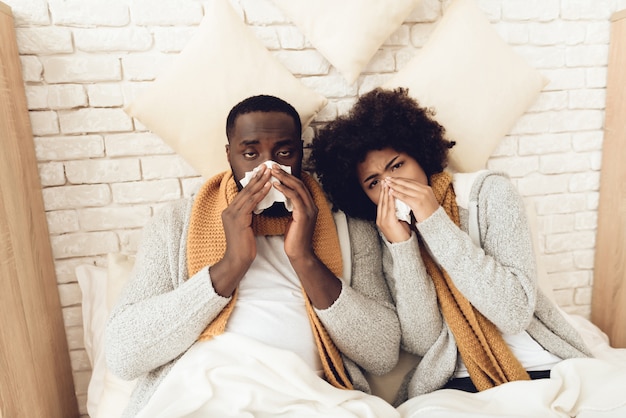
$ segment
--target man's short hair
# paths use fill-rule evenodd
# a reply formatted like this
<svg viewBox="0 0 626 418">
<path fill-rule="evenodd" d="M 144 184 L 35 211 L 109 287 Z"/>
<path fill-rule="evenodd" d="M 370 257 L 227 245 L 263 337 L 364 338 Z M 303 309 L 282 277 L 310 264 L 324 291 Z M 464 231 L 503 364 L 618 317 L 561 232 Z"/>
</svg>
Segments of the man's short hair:
<svg viewBox="0 0 626 418">
<path fill-rule="evenodd" d="M 289 103 L 277 97 L 269 95 L 257 95 L 245 99 L 234 106 L 229 112 L 226 123 L 226 134 L 230 143 L 231 134 L 234 128 L 236 119 L 241 115 L 253 112 L 279 112 L 284 113 L 292 117 L 298 134 L 302 134 L 302 127 L 300 117 L 296 109 Z"/>
</svg>

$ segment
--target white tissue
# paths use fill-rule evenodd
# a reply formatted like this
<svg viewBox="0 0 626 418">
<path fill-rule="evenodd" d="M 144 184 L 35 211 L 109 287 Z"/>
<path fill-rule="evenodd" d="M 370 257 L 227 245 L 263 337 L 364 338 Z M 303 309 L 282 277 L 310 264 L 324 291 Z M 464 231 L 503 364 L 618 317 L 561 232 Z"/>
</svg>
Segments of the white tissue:
<svg viewBox="0 0 626 418">
<path fill-rule="evenodd" d="M 404 202 L 396 198 L 395 201 L 396 213 L 396 217 L 400 220 L 404 221 L 410 224 L 411 222 L 411 210 L 409 206 Z"/>
<path fill-rule="evenodd" d="M 261 202 L 258 203 L 254 211 L 255 214 L 259 214 L 264 210 L 270 207 L 277 202 L 283 202 L 287 210 L 291 212 L 293 208 L 292 202 L 286 198 L 284 194 L 277 190 L 276 188 L 272 187 L 268 193 Z M 261 164 L 250 171 L 245 173 L 244 177 L 240 182 L 244 188 L 249 182 L 254 174 L 259 171 Z M 262 163 L 269 169 L 276 164 L 281 168 L 288 173 L 291 173 L 291 167 L 289 166 L 281 165 L 271 160 L 269 160 Z M 271 183 L 278 182 L 280 181 L 273 176 L 269 179 Z"/>
</svg>

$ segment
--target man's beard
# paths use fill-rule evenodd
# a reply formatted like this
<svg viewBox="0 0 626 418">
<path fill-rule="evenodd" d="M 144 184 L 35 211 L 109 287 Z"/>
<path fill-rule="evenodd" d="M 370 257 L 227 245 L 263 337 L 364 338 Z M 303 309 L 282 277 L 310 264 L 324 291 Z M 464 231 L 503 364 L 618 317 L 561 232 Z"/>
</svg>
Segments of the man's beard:
<svg viewBox="0 0 626 418">
<path fill-rule="evenodd" d="M 278 218 L 282 217 L 291 216 L 291 212 L 287 210 L 283 202 L 275 202 L 273 205 L 263 211 L 261 215 L 273 218 Z"/>
</svg>

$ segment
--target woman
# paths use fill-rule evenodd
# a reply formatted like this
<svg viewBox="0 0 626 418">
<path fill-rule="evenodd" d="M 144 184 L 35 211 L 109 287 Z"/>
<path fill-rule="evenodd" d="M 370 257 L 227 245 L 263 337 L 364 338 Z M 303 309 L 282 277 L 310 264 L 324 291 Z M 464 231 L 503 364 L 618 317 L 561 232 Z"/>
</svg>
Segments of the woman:
<svg viewBox="0 0 626 418">
<path fill-rule="evenodd" d="M 432 112 L 422 107 L 403 89 L 390 90 L 376 89 L 361 97 L 350 112 L 323 127 L 313 142 L 312 157 L 319 178 L 334 205 L 349 216 L 376 222 L 384 243 L 383 254 L 388 283 L 396 304 L 402 330 L 402 343 L 405 350 L 422 357 L 413 374 L 408 374 L 408 394 L 401 395 L 396 402 L 442 388 L 454 388 L 472 392 L 489 388 L 509 381 L 548 377 L 552 367 L 563 359 L 589 356 L 589 351 L 578 334 L 558 311 L 556 306 L 538 289 L 531 238 L 522 199 L 506 176 L 484 171 L 475 175 L 475 181 L 462 192 L 478 204 L 479 246 L 468 236 L 469 210 L 457 204 L 452 174 L 446 171 L 448 150 L 455 144 L 446 139 L 444 129 L 432 117 Z M 396 209 L 410 208 L 410 216 L 406 219 Z"/>
</svg>

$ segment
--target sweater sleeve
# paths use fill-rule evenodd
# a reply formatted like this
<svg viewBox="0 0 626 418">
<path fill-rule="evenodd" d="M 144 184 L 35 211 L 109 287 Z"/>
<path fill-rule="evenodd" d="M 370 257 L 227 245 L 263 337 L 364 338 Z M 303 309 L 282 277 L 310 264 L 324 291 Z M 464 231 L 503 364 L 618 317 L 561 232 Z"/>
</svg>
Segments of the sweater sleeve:
<svg viewBox="0 0 626 418">
<path fill-rule="evenodd" d="M 394 299 L 402 331 L 402 344 L 404 349 L 414 354 L 422 356 L 429 350 L 441 333 L 443 326 L 443 319 L 438 306 L 438 302 L 433 282 L 428 274 L 422 261 L 416 236 L 413 232 L 407 241 L 396 243 L 390 243 L 381 235 L 385 245 L 383 263 L 389 286 Z"/>
<path fill-rule="evenodd" d="M 133 379 L 167 363 L 184 353 L 194 342 L 207 325 L 223 308 L 229 300 L 217 294 L 214 290 L 206 267 L 187 280 L 186 264 L 181 261 L 181 249 L 186 247 L 180 243 L 187 236 L 184 232 L 190 206 L 181 202 L 166 208 L 149 222 L 144 229 L 142 243 L 138 250 L 131 278 L 113 309 L 106 327 L 105 344 L 107 365 L 113 373 L 125 379 Z"/>
<path fill-rule="evenodd" d="M 471 303 L 477 309 L 503 332 L 512 334 L 524 331 L 532 319 L 536 302 L 536 269 L 530 233 L 522 200 L 511 182 L 501 176 L 490 176 L 485 179 L 478 198 L 479 223 L 481 231 L 482 248 L 474 244 L 469 236 L 452 222 L 441 207 L 430 217 L 416 226 L 437 263 L 445 269 L 458 289 Z"/>
<path fill-rule="evenodd" d="M 350 285 L 342 279 L 342 290 L 339 297 L 329 308 L 316 311 L 331 337 L 341 352 L 361 367 L 371 373 L 380 375 L 388 372 L 395 366 L 398 360 L 400 341 L 400 326 L 382 270 L 381 249 L 376 230 L 367 222 L 349 218 L 350 242 L 352 253 L 352 276 Z"/>
</svg>

